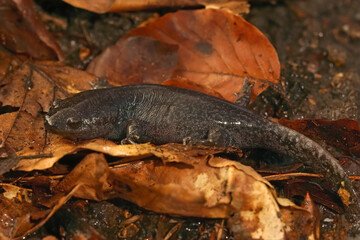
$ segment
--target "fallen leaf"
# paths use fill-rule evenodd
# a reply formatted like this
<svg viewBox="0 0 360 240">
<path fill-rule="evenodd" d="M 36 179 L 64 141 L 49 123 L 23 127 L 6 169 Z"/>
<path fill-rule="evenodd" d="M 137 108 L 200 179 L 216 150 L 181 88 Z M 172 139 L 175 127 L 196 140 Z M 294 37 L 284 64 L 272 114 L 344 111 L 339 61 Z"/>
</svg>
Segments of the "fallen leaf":
<svg viewBox="0 0 360 240">
<path fill-rule="evenodd" d="M 97 201 L 106 199 L 103 194 L 111 189 L 111 183 L 107 181 L 110 179 L 110 170 L 106 161 L 103 156 L 95 153 L 87 155 L 65 178 L 52 189 L 53 192 L 57 192 L 66 193 L 71 191 L 75 187 L 73 186 L 78 186 L 76 196 L 81 198 L 99 200 Z"/>
<path fill-rule="evenodd" d="M 5 66 L 1 71 L 7 71 L 4 76 L 1 82 L 0 101 L 2 105 L 0 107 L 0 121 L 3 123 L 0 127 L 0 133 L 3 139 L 2 147 L 5 149 L 9 156 L 13 158 L 15 162 L 5 163 L 1 160 L 0 165 L 5 168 L 0 169 L 0 174 L 12 167 L 20 158 L 44 154 L 43 149 L 47 144 L 43 113 L 47 111 L 55 98 L 64 98 L 69 96 L 73 93 L 92 88 L 90 82 L 96 82 L 95 77 L 85 72 L 67 67 L 59 63 L 47 62 L 40 62 L 34 63 L 21 61 L 9 53 L 0 49 L 0 56 L 5 57 L 0 59 L 0 67 Z M 49 133 L 48 136 L 50 140 L 57 137 L 56 135 Z M 72 81 L 76 79 L 79 81 Z"/>
<path fill-rule="evenodd" d="M 63 1 L 76 7 L 81 8 L 98 13 L 104 13 L 109 11 L 116 0 L 97 0 L 93 1 L 79 0 L 63 0 Z"/>
<path fill-rule="evenodd" d="M 283 198 L 278 198 L 278 202 L 281 207 L 281 219 L 287 227 L 285 230 L 287 234 L 287 239 L 301 239 L 303 236 L 307 239 L 315 239 L 316 235 L 315 234 L 315 228 L 314 230 L 315 225 L 313 222 L 315 221 L 312 217 L 311 213 L 304 209 L 295 205 L 289 199 Z"/>
<path fill-rule="evenodd" d="M 138 35 L 152 37 L 155 39 L 179 46 L 178 55 L 178 67 L 173 77 L 181 76 L 189 79 L 194 82 L 217 90 L 226 99 L 231 100 L 235 100 L 234 92 L 241 89 L 244 77 L 248 77 L 250 82 L 255 82 L 252 93 L 252 100 L 263 91 L 271 83 L 277 83 L 280 75 L 280 67 L 276 51 L 271 44 L 261 32 L 242 18 L 233 14 L 226 10 L 220 10 L 209 9 L 205 10 L 181 11 L 174 13 L 168 14 L 149 25 L 145 27 L 132 30 L 128 36 Z"/>
<path fill-rule="evenodd" d="M 229 0 L 231 1 L 212 2 L 214 3 L 209 2 L 205 4 L 206 9 L 223 9 L 225 8 L 231 11 L 232 13 L 237 14 L 248 14 L 250 11 L 250 5 L 247 0 L 239 1 L 233 1 Z"/>
<path fill-rule="evenodd" d="M 239 92 L 243 85 L 243 81 L 246 77 L 250 82 L 256 82 L 251 92 L 252 100 L 270 85 L 278 82 L 280 74 L 280 67 L 276 51 L 266 38 L 260 31 L 240 17 L 226 10 L 205 9 L 207 10 L 196 10 L 180 11 L 168 14 L 143 27 L 134 29 L 123 39 L 119 40 L 120 50 L 125 40 L 137 36 L 150 37 L 161 42 L 177 46 L 178 59 L 176 69 L 172 71 L 171 78 L 185 78 L 197 85 L 218 92 L 224 98 L 231 101 L 235 100 L 234 92 Z M 150 77 L 146 74 L 142 76 L 138 71 L 127 72 L 126 77 L 122 74 L 113 74 L 123 67 L 116 63 L 123 63 L 130 56 L 111 54 L 116 51 L 112 47 L 112 51 L 105 51 L 91 62 L 87 70 L 97 76 L 102 77 L 108 77 L 112 83 L 122 84 L 126 80 L 136 76 L 137 81 L 143 82 Z M 138 45 L 138 52 L 150 52 L 144 45 Z M 137 64 L 141 70 L 142 63 L 138 61 L 132 65 L 132 69 L 136 69 Z M 157 56 L 161 56 L 161 51 L 156 50 L 160 53 L 153 54 L 153 62 Z M 163 75 L 169 75 L 168 70 Z M 135 58 L 141 60 L 140 55 Z M 159 71 L 156 76 L 162 75 Z M 158 82 L 163 81 L 158 78 Z"/>
<path fill-rule="evenodd" d="M 49 33 L 45 25 L 42 21 L 39 15 L 38 10 L 35 5 L 33 0 L 14 0 L 15 4 L 16 3 L 19 10 L 22 14 L 23 17 L 30 26 L 32 30 L 36 33 L 38 37 L 42 42 L 44 44 L 55 52 L 57 57 L 57 60 L 62 61 L 64 60 L 64 55 L 59 45 L 53 35 Z M 46 58 L 40 58 L 43 59 L 48 59 Z"/>
<path fill-rule="evenodd" d="M 108 47 L 96 60 L 89 64 L 87 71 L 91 73 L 96 73 L 97 76 L 107 77 L 109 83 L 115 85 L 121 85 L 145 83 L 160 83 L 170 78 L 177 65 L 178 60 L 177 53 L 178 46 L 165 43 L 151 38 L 136 36 L 120 40 L 113 46 Z"/>
<path fill-rule="evenodd" d="M 4 192 L 2 193 L 4 197 L 11 200 L 11 199 L 19 197 L 20 200 L 23 201 L 27 202 L 31 202 L 30 198 L 32 190 L 16 186 L 11 184 L 1 183 L 0 186 L 3 188 Z"/>
<path fill-rule="evenodd" d="M 301 206 L 311 213 L 313 220 L 313 224 L 315 224 L 315 225 L 314 228 L 313 226 L 315 239 L 320 239 L 320 212 L 318 207 L 312 199 L 308 193 L 307 193 L 303 202 Z"/>
<path fill-rule="evenodd" d="M 124 145 L 118 145 L 111 141 L 103 139 L 98 139 L 89 141 L 85 141 L 76 144 L 72 141 L 58 136 L 54 134 L 52 135 L 54 138 L 51 139 L 50 144 L 46 145 L 43 152 L 48 153 L 52 153 L 52 157 L 44 158 L 24 159 L 19 162 L 15 168 L 17 170 L 25 171 L 40 170 L 47 169 L 51 167 L 60 159 L 66 155 L 76 152 L 83 149 L 86 149 L 107 154 L 113 156 L 121 157 L 140 156 L 146 156 L 150 154 L 153 150 L 154 146 L 150 144 Z"/>
<path fill-rule="evenodd" d="M 0 20 L 2 23 L 0 26 L 0 36 L 1 40 L 0 43 L 6 48 L 15 53 L 26 54 L 37 59 L 56 59 L 63 60 L 64 56 L 54 37 L 47 31 L 45 26 L 38 15 L 32 0 L 16 0 L 12 1 L 4 0 L 0 0 Z"/>
<path fill-rule="evenodd" d="M 360 179 L 360 163 L 357 159 L 356 157 L 352 156 L 353 157 L 346 156 L 342 156 L 340 160 L 340 163 L 347 173 L 352 181 L 356 180 L 354 179 Z M 358 188 L 359 190 L 359 186 L 360 182 L 359 181 L 355 181 L 356 182 L 353 182 L 354 186 Z"/>
<path fill-rule="evenodd" d="M 209 5 L 213 7 L 228 7 L 238 13 L 248 12 L 249 6 L 246 5 L 246 0 L 228 1 L 230 0 L 139 0 L 135 1 L 113 0 L 95 0 L 91 1 L 87 0 L 62 0 L 76 7 L 99 13 L 111 12 L 126 11 L 133 11 L 149 9 L 160 8 L 188 7 L 201 6 L 207 6 Z"/>
<path fill-rule="evenodd" d="M 28 229 L 32 228 L 35 224 L 31 222 L 31 214 L 39 210 L 33 206 L 29 203 L 25 202 L 20 202 L 12 200 L 6 198 L 0 193 L 0 209 L 2 214 L 0 216 L 0 220 L 2 223 L 0 227 L 0 232 L 6 236 L 6 237 L 13 238 L 17 236 L 20 236 L 25 233 Z"/>
<path fill-rule="evenodd" d="M 74 192 L 76 192 L 79 186 L 76 186 L 65 195 L 59 194 L 53 196 L 56 200 L 50 210 L 34 206 L 32 202 L 21 201 L 20 199 L 9 199 L 0 194 L 0 209 L 2 214 L 0 214 L 0 220 L 2 223 L 0 226 L 0 235 L 1 239 L 20 239 L 44 225 L 52 215 L 72 197 Z"/>
<path fill-rule="evenodd" d="M 313 183 L 306 179 L 296 178 L 298 179 L 293 179 L 286 182 L 284 186 L 284 191 L 288 197 L 299 196 L 305 197 L 308 193 L 314 201 L 333 210 L 334 211 L 341 214 L 344 213 L 344 209 L 338 196 L 331 192 L 325 190 L 315 183 Z"/>
<path fill-rule="evenodd" d="M 86 156 L 58 185 L 53 188 L 54 192 L 66 193 L 75 186 L 79 186 L 74 196 L 87 199 L 102 200 L 120 197 L 147 209 L 158 212 L 186 216 L 217 218 L 231 218 L 229 225 L 235 235 L 247 235 L 253 238 L 270 238 L 283 239 L 288 232 L 294 234 L 295 227 L 288 229 L 281 220 L 279 212 L 281 207 L 278 203 L 275 191 L 272 186 L 252 169 L 239 163 L 214 156 L 221 149 L 205 147 L 196 147 L 186 150 L 181 144 L 170 144 L 156 147 L 148 144 L 141 144 L 137 145 L 123 146 L 110 145 L 110 148 L 104 149 L 108 154 L 121 149 L 122 156 L 129 149 L 128 156 L 136 156 L 134 149 L 139 149 L 138 154 L 151 156 L 141 160 L 126 161 L 109 169 L 103 155 L 94 153 Z M 294 211 L 302 212 L 296 216 L 302 216 L 304 221 L 303 227 L 308 223 L 309 214 L 304 210 L 298 207 L 289 207 Z M 304 229 L 296 229 L 303 234 Z"/>
<path fill-rule="evenodd" d="M 16 154 L 14 150 L 15 149 L 10 148 L 3 137 L 1 137 L 0 142 L 1 142 L 0 147 L 0 176 L 7 171 L 16 165 L 20 160 L 20 159 Z M 2 134 L 1 129 L 0 127 L 0 133 Z"/>
</svg>

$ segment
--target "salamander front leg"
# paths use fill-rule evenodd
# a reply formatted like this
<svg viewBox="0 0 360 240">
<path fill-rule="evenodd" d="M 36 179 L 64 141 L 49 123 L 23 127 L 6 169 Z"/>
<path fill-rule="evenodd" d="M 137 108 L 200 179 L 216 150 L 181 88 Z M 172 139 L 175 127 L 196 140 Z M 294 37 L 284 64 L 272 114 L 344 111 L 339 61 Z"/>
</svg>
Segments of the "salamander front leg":
<svg viewBox="0 0 360 240">
<path fill-rule="evenodd" d="M 126 144 L 136 144 L 136 143 L 140 138 L 140 134 L 138 125 L 135 120 L 130 120 L 127 125 L 126 130 L 126 138 L 125 138 L 121 140 L 121 144 L 125 145 Z"/>
<path fill-rule="evenodd" d="M 216 145 L 219 146 L 223 145 L 224 141 L 224 131 L 220 127 L 216 126 L 211 128 L 210 129 L 208 133 L 208 137 L 207 141 L 212 145 Z"/>
<path fill-rule="evenodd" d="M 235 101 L 236 104 L 240 106 L 245 108 L 249 105 L 251 97 L 251 90 L 255 83 L 250 83 L 247 77 L 244 78 L 244 79 L 242 88 L 240 93 L 236 92 L 234 93 L 237 99 Z"/>
</svg>

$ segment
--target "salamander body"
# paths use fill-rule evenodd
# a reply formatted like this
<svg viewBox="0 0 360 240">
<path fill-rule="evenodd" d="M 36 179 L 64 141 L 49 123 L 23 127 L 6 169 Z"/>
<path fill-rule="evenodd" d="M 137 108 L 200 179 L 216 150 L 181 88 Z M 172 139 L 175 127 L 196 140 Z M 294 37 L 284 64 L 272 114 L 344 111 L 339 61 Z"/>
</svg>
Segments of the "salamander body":
<svg viewBox="0 0 360 240">
<path fill-rule="evenodd" d="M 359 205 L 356 194 L 346 174 L 335 158 L 318 144 L 301 134 L 264 118 L 251 111 L 236 104 L 192 90 L 160 85 L 129 85 L 120 87 L 85 91 L 56 103 L 50 110 L 45 118 L 45 124 L 48 130 L 73 138 L 81 139 L 104 138 L 115 140 L 127 140 L 137 142 L 150 142 L 156 144 L 162 144 L 172 142 L 181 142 L 185 139 L 201 143 L 209 143 L 219 146 L 232 146 L 240 148 L 264 148 L 286 155 L 311 166 L 314 172 L 321 173 L 328 179 L 336 192 L 341 186 L 350 192 L 351 199 L 350 201 L 354 208 L 358 209 Z"/>
</svg>

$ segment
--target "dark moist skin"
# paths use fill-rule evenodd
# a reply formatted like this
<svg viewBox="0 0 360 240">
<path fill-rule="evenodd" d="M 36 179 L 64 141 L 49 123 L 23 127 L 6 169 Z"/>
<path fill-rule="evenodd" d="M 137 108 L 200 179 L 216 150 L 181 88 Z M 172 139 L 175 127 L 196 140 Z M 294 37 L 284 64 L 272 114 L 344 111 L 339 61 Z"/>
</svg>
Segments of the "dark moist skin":
<svg viewBox="0 0 360 240">
<path fill-rule="evenodd" d="M 55 103 L 46 116 L 45 124 L 48 130 L 74 139 L 83 139 L 104 138 L 113 140 L 142 143 L 149 142 L 154 144 L 177 143 L 182 142 L 186 139 L 193 143 L 213 144 L 221 147 L 233 146 L 239 148 L 265 148 L 289 156 L 312 167 L 314 172 L 323 174 L 335 192 L 342 186 L 350 193 L 350 205 L 346 208 L 351 215 L 358 214 L 360 209 L 357 194 L 352 187 L 348 177 L 336 159 L 327 151 L 315 142 L 301 134 L 276 123 L 270 121 L 236 104 L 198 92 L 169 86 L 157 85 L 129 85 L 120 87 L 85 91 L 72 97 Z"/>
</svg>

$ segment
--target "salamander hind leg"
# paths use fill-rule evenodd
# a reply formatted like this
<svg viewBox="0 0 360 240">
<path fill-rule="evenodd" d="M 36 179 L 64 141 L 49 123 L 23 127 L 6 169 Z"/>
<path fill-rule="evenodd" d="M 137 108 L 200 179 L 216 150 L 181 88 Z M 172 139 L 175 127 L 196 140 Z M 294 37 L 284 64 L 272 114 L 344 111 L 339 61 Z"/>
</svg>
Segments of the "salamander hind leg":
<svg viewBox="0 0 360 240">
<path fill-rule="evenodd" d="M 183 144 L 188 146 L 189 145 L 197 145 L 216 146 L 226 146 L 227 140 L 225 136 L 226 135 L 223 129 L 217 126 L 214 126 L 209 129 L 206 139 L 197 139 L 193 137 L 190 136 L 183 139 Z"/>
<path fill-rule="evenodd" d="M 126 129 L 126 138 L 125 138 L 121 140 L 121 144 L 136 144 L 140 138 L 140 129 L 136 121 L 131 119 L 127 124 Z"/>
</svg>

